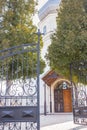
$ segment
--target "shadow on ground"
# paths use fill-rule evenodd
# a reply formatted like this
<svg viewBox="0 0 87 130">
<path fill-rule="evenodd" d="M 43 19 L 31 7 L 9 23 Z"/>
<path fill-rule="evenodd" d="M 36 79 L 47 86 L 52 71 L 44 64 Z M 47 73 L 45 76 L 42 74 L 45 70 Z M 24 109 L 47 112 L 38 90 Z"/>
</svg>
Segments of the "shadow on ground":
<svg viewBox="0 0 87 130">
<path fill-rule="evenodd" d="M 78 126 L 76 127 L 68 130 L 81 130 L 85 128 L 87 129 L 87 126 Z"/>
</svg>

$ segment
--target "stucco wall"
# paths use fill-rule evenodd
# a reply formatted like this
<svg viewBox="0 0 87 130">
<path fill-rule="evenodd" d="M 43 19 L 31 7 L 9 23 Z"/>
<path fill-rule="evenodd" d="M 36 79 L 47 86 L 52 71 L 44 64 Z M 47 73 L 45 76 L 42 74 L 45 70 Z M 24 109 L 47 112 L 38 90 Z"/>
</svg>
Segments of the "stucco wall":
<svg viewBox="0 0 87 130">
<path fill-rule="evenodd" d="M 41 20 L 38 25 L 40 29 L 40 30 L 43 34 L 43 30 L 45 26 L 46 27 L 46 31 L 44 35 L 42 36 L 43 38 L 43 47 L 41 51 L 41 56 L 45 61 L 46 66 L 44 70 L 44 73 L 41 75 L 40 80 L 40 112 L 43 113 L 44 113 L 44 83 L 41 79 L 45 73 L 47 73 L 48 70 L 50 70 L 50 68 L 46 59 L 45 56 L 47 52 L 48 47 L 51 43 L 51 35 L 55 32 L 56 26 L 56 22 L 57 12 L 55 8 L 54 11 L 49 13 L 49 14 L 45 15 L 47 16 L 42 19 Z M 50 111 L 50 88 L 48 85 L 46 88 L 46 105 L 47 113 L 51 112 Z M 53 103 L 53 99 L 54 95 L 53 94 L 55 93 L 51 92 L 52 94 L 52 101 Z M 46 12 L 44 13 L 46 14 Z"/>
</svg>

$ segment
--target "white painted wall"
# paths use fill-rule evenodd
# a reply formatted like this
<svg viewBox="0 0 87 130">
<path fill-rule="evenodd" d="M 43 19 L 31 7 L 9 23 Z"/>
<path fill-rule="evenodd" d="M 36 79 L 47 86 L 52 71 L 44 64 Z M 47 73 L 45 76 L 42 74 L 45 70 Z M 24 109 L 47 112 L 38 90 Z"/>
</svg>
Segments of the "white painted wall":
<svg viewBox="0 0 87 130">
<path fill-rule="evenodd" d="M 44 72 L 41 76 L 42 79 L 43 75 L 47 73 L 50 69 L 50 68 L 45 57 L 45 56 L 47 52 L 48 47 L 51 43 L 51 36 L 54 32 L 56 28 L 56 19 L 57 13 L 53 13 L 53 14 L 46 15 L 48 16 L 46 17 L 41 21 L 39 23 L 39 27 L 41 32 L 43 33 L 43 29 L 45 25 L 47 29 L 46 32 L 46 33 L 47 34 L 43 35 L 43 47 L 41 51 L 41 57 L 45 60 L 46 66 L 44 70 Z M 44 113 L 44 83 L 40 78 L 40 113 Z M 47 86 L 46 91 L 46 99 L 47 109 L 47 113 L 50 113 L 50 88 L 51 87 Z M 52 92 L 52 102 L 55 102 L 53 101 L 54 97 L 53 99 L 54 94 L 53 96 L 53 89 Z M 52 110 L 54 109 L 53 107 Z"/>
<path fill-rule="evenodd" d="M 41 32 L 43 32 L 43 29 L 45 25 L 46 27 L 46 33 L 47 34 L 43 35 L 43 47 L 41 51 L 41 57 L 45 60 L 46 64 L 46 69 L 45 67 L 44 73 L 46 73 L 50 68 L 47 63 L 47 61 L 45 57 L 45 56 L 47 52 L 48 47 L 51 43 L 51 36 L 54 32 L 56 28 L 56 18 L 57 14 L 55 13 L 53 14 L 51 14 L 47 15 L 47 17 L 43 19 L 43 20 L 39 22 L 39 27 Z"/>
</svg>

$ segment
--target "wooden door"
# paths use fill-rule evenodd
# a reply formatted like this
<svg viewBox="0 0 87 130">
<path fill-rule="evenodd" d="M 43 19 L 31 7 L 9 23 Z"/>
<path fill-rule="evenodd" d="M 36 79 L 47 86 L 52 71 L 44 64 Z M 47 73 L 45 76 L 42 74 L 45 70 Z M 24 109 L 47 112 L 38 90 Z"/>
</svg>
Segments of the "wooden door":
<svg viewBox="0 0 87 130">
<path fill-rule="evenodd" d="M 64 112 L 72 112 L 72 102 L 71 89 L 67 89 L 63 90 L 63 96 L 64 108 Z"/>
<path fill-rule="evenodd" d="M 63 93 L 62 89 L 60 90 L 56 89 L 55 91 L 54 89 L 54 106 L 55 112 L 63 112 L 64 111 L 63 106 Z"/>
</svg>

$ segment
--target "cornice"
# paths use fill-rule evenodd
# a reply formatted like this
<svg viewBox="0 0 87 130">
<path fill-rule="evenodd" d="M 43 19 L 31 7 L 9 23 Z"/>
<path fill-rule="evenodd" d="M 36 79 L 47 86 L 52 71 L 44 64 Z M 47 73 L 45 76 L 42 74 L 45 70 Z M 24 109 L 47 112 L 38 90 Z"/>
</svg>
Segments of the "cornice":
<svg viewBox="0 0 87 130">
<path fill-rule="evenodd" d="M 46 16 L 50 14 L 57 13 L 58 5 L 59 7 L 60 0 L 50 0 L 39 10 L 38 14 L 40 21 L 43 20 Z"/>
</svg>

